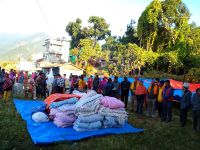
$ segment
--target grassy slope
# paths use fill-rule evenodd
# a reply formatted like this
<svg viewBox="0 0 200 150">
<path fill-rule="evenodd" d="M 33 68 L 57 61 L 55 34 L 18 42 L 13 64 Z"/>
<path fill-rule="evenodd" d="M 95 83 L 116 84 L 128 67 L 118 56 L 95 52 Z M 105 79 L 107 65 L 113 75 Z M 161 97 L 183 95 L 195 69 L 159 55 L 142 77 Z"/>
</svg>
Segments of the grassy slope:
<svg viewBox="0 0 200 150">
<path fill-rule="evenodd" d="M 159 121 L 161 120 L 157 118 L 153 119 L 143 116 L 138 116 L 134 113 L 129 113 L 129 123 L 133 124 L 136 127 L 141 127 L 145 129 L 144 133 L 135 134 L 117 135 L 112 135 L 100 137 L 96 137 L 75 142 L 66 142 L 56 143 L 51 145 L 41 146 L 37 146 L 32 143 L 31 139 L 27 130 L 25 121 L 22 120 L 20 115 L 16 111 L 13 102 L 11 101 L 6 104 L 1 99 L 0 104 L 0 140 L 0 149 L 62 149 L 102 149 L 126 149 L 149 150 L 166 150 L 170 149 L 177 150 L 181 149 L 182 150 L 199 150 L 200 144 L 200 134 L 196 133 L 192 130 L 191 113 L 190 114 L 189 122 L 185 128 L 180 128 L 179 125 L 178 111 L 174 110 L 175 114 L 171 123 L 165 123 Z"/>
</svg>

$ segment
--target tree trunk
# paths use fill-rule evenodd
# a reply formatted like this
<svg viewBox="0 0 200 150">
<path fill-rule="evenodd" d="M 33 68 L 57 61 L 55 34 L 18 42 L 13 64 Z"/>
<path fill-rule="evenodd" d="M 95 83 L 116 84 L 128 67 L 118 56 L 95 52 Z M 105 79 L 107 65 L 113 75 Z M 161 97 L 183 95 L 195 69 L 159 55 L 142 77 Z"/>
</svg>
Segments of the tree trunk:
<svg viewBox="0 0 200 150">
<path fill-rule="evenodd" d="M 186 72 L 186 69 L 184 67 L 184 72 L 183 81 L 186 82 L 185 76 Z"/>
</svg>

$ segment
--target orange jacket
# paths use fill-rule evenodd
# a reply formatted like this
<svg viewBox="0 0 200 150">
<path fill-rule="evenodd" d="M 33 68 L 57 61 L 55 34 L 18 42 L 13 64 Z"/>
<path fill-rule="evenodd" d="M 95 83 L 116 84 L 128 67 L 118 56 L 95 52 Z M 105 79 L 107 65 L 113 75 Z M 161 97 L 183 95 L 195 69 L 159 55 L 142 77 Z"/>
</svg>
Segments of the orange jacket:
<svg viewBox="0 0 200 150">
<path fill-rule="evenodd" d="M 158 93 L 158 86 L 156 85 L 154 85 L 154 95 L 157 95 Z M 148 93 L 150 93 L 152 86 L 153 85 L 149 86 L 148 91 Z"/>
<path fill-rule="evenodd" d="M 85 88 L 86 84 L 84 80 L 80 79 L 78 82 L 78 88 L 79 90 L 83 90 Z"/>
<path fill-rule="evenodd" d="M 145 86 L 141 85 L 138 85 L 136 88 L 135 95 L 139 95 L 146 94 L 147 91 L 146 90 Z"/>
</svg>

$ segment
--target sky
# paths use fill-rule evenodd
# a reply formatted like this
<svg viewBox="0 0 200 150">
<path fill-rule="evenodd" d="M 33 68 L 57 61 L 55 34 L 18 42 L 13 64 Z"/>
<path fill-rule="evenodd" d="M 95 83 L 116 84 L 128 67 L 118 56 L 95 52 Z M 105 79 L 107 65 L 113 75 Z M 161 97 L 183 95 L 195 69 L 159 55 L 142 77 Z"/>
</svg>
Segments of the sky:
<svg viewBox="0 0 200 150">
<path fill-rule="evenodd" d="M 81 18 L 84 26 L 88 25 L 87 22 L 88 18 L 93 15 L 103 17 L 110 24 L 110 28 L 112 32 L 112 35 L 116 35 L 119 36 L 123 34 L 126 29 L 127 24 L 129 24 L 131 19 L 133 19 L 137 21 L 143 11 L 146 7 L 152 0 L 0 0 L 0 33 L 12 33 L 29 34 L 41 32 L 47 32 L 51 37 L 60 36 L 66 36 L 65 29 L 66 25 L 71 21 L 75 21 L 77 18 Z M 200 5 L 200 0 L 182 0 L 188 7 L 192 15 L 190 21 L 190 22 L 195 21 L 199 27 L 200 25 L 200 12 L 198 8 Z"/>
</svg>

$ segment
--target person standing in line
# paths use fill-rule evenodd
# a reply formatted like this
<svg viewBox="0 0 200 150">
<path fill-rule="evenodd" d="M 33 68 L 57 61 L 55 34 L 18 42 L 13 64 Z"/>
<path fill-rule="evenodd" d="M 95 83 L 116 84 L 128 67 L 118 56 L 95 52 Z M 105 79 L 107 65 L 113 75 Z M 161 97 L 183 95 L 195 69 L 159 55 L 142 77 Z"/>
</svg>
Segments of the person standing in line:
<svg viewBox="0 0 200 150">
<path fill-rule="evenodd" d="M 69 85 L 69 81 L 68 83 L 69 80 L 67 80 L 66 74 L 63 74 L 63 78 L 65 83 L 64 93 L 65 93 Z"/>
<path fill-rule="evenodd" d="M 107 83 L 107 77 L 104 77 L 102 81 L 101 81 L 99 86 L 98 93 L 103 94 L 104 94 L 103 91 L 103 90 Z"/>
<path fill-rule="evenodd" d="M 78 90 L 78 87 L 79 77 L 76 75 L 74 79 L 73 86 L 74 86 L 74 90 Z"/>
<path fill-rule="evenodd" d="M 160 79 L 159 78 L 155 78 L 155 84 L 158 88 L 159 87 Z M 158 109 L 158 99 L 157 101 L 158 96 L 156 99 L 155 106 L 155 111 L 159 110 Z"/>
<path fill-rule="evenodd" d="M 157 104 L 158 114 L 160 118 L 162 117 L 163 103 L 163 99 L 162 94 L 164 86 L 164 82 L 165 81 L 161 80 L 158 85 L 158 93 Z"/>
<path fill-rule="evenodd" d="M 196 131 L 200 132 L 200 88 L 199 88 L 195 91 L 197 92 L 193 95 L 191 103 L 192 103 L 193 117 L 193 130 Z"/>
<path fill-rule="evenodd" d="M 47 87 L 47 96 L 51 95 L 52 93 L 52 86 L 54 78 L 52 68 L 49 73 L 48 71 L 46 83 Z"/>
<path fill-rule="evenodd" d="M 6 102 L 7 102 L 9 98 L 10 98 L 12 93 L 13 83 L 11 79 L 9 78 L 9 74 L 7 73 L 5 73 L 5 80 L 3 86 L 3 92 L 4 90 L 3 98 L 5 101 Z"/>
<path fill-rule="evenodd" d="M 13 69 L 11 69 L 9 73 L 9 77 L 13 83 L 14 85 L 15 81 L 15 77 Z"/>
<path fill-rule="evenodd" d="M 127 78 L 128 77 L 124 77 L 124 81 L 121 82 L 121 99 L 125 104 L 125 108 L 127 108 L 128 100 L 129 93 L 130 87 L 130 83 Z"/>
<path fill-rule="evenodd" d="M 46 98 L 47 88 L 46 79 L 47 79 L 45 74 L 43 72 L 41 76 L 41 81 L 40 85 L 42 90 L 41 92 L 41 96 L 44 98 Z"/>
<path fill-rule="evenodd" d="M 187 114 L 191 104 L 191 98 L 192 94 L 190 90 L 189 89 L 189 85 L 188 83 L 184 83 L 183 86 L 183 96 L 180 102 L 180 126 L 183 127 L 186 125 L 187 118 Z"/>
<path fill-rule="evenodd" d="M 36 94 L 36 88 L 35 83 L 34 76 L 31 76 L 28 82 L 29 84 L 29 90 L 31 94 L 31 99 L 32 97 L 35 101 L 37 99 Z"/>
<path fill-rule="evenodd" d="M 18 83 L 22 84 L 23 86 L 25 78 L 23 71 L 20 71 L 19 75 L 18 76 Z"/>
<path fill-rule="evenodd" d="M 62 78 L 60 74 L 57 74 L 56 77 L 54 85 L 55 87 L 55 93 L 59 93 L 62 94 L 64 93 L 65 83 L 64 78 Z"/>
<path fill-rule="evenodd" d="M 100 80 L 98 76 L 99 75 L 96 75 L 93 81 L 93 91 L 94 89 L 97 93 L 98 88 L 100 84 Z"/>
<path fill-rule="evenodd" d="M 43 96 L 43 92 L 44 94 L 43 90 L 44 91 L 42 84 L 44 83 L 42 83 L 43 81 L 43 77 L 42 76 L 43 72 L 39 72 L 39 74 L 35 80 L 36 88 L 36 95 L 37 93 L 36 97 L 38 97 L 38 98 Z"/>
<path fill-rule="evenodd" d="M 88 78 L 87 85 L 88 90 L 91 90 L 93 85 L 93 80 L 92 75 Z"/>
<path fill-rule="evenodd" d="M 135 94 L 137 99 L 137 108 L 136 113 L 143 115 L 141 114 L 143 114 L 143 110 L 144 100 L 145 102 L 147 92 L 145 86 L 143 85 L 143 81 L 141 80 L 140 79 L 139 84 L 136 88 Z"/>
<path fill-rule="evenodd" d="M 17 82 L 18 84 L 19 82 L 19 88 L 18 86 L 19 93 L 23 95 L 24 93 L 24 83 L 25 77 L 23 71 L 21 71 L 18 73 Z"/>
<path fill-rule="evenodd" d="M 149 87 L 147 91 L 147 116 L 151 117 L 155 117 L 156 115 L 156 101 L 158 93 L 158 86 L 154 83 L 156 82 L 152 81 L 150 86 Z"/>
<path fill-rule="evenodd" d="M 116 76 L 115 75 L 113 83 L 112 96 L 116 98 L 120 98 L 119 97 L 120 83 L 118 81 L 118 77 Z"/>
<path fill-rule="evenodd" d="M 130 88 L 131 94 L 132 108 L 132 112 L 136 111 L 137 108 L 134 107 L 134 100 L 136 104 L 137 99 L 136 98 L 135 91 L 139 84 L 139 80 L 138 77 L 135 77 L 134 80 L 135 81 L 131 83 Z"/>
<path fill-rule="evenodd" d="M 86 84 L 83 77 L 84 76 L 80 76 L 78 83 L 78 89 L 81 93 L 82 92 L 85 90 Z"/>
<path fill-rule="evenodd" d="M 29 86 L 28 79 L 29 79 L 28 75 L 28 71 L 25 71 L 24 78 L 24 94 L 27 99 L 28 97 Z"/>
<path fill-rule="evenodd" d="M 75 77 L 74 75 L 73 75 L 70 80 L 70 92 L 69 92 L 71 95 L 74 89 Z"/>
<path fill-rule="evenodd" d="M 103 95 L 106 96 L 112 96 L 112 90 L 114 87 L 111 77 L 110 79 L 109 77 L 108 81 L 104 87 L 103 91 Z"/>
<path fill-rule="evenodd" d="M 172 118 L 172 107 L 173 101 L 174 89 L 171 87 L 170 82 L 171 81 L 167 80 L 165 82 L 165 86 L 163 90 L 162 97 L 163 95 L 163 113 L 161 121 L 171 122 Z"/>
</svg>

